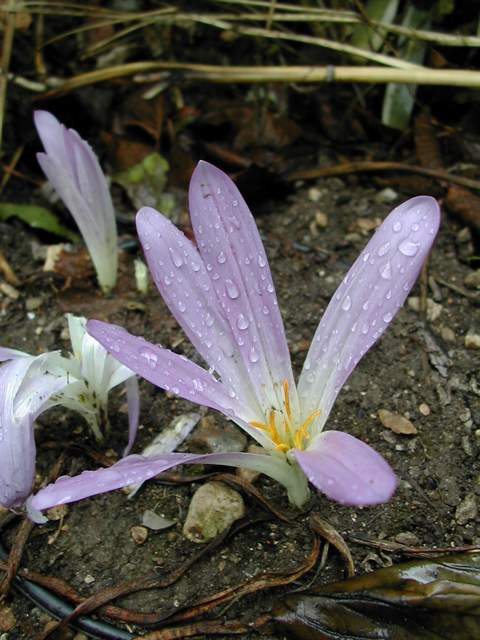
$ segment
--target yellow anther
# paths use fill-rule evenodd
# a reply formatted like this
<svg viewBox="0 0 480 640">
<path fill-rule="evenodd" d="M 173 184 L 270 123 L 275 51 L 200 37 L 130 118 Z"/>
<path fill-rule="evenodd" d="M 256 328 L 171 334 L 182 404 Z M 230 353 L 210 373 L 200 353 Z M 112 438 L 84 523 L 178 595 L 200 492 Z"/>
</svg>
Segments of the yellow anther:
<svg viewBox="0 0 480 640">
<path fill-rule="evenodd" d="M 285 409 L 289 420 L 290 422 L 292 417 L 291 414 L 291 409 L 289 395 L 289 387 L 288 380 L 285 380 L 283 384 L 284 399 Z"/>
<path fill-rule="evenodd" d="M 250 421 L 249 424 L 254 427 L 268 432 L 269 431 L 269 427 L 267 424 L 256 421 Z"/>
<path fill-rule="evenodd" d="M 289 449 L 288 445 L 281 443 L 276 446 L 276 450 L 281 452 L 286 453 Z"/>
<path fill-rule="evenodd" d="M 310 415 L 304 422 L 295 434 L 294 441 L 295 447 L 299 449 L 303 449 L 303 440 L 308 438 L 308 429 L 311 423 L 321 414 L 321 410 L 317 410 Z"/>
</svg>

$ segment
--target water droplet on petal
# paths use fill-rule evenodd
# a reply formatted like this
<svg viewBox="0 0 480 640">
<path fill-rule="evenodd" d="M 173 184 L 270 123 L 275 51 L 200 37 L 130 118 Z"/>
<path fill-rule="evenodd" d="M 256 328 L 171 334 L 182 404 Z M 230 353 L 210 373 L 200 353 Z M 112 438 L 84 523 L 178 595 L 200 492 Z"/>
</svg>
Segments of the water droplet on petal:
<svg viewBox="0 0 480 640">
<path fill-rule="evenodd" d="M 146 361 L 148 365 L 151 369 L 155 369 L 157 365 L 158 358 L 157 354 L 150 349 L 144 348 L 142 350 L 141 348 L 139 355 L 146 360 Z"/>
<path fill-rule="evenodd" d="M 198 272 L 199 271 L 201 267 L 200 266 L 198 263 L 192 262 L 191 265 L 192 269 L 194 272 Z"/>
<path fill-rule="evenodd" d="M 257 259 L 258 265 L 261 269 L 262 268 L 266 266 L 266 261 L 264 257 L 260 254 L 259 254 Z"/>
<path fill-rule="evenodd" d="M 183 301 L 179 301 L 177 307 L 178 305 L 178 309 L 182 312 L 185 312 L 186 308 L 185 303 L 184 305 Z"/>
<path fill-rule="evenodd" d="M 416 223 L 412 225 L 411 230 L 415 232 L 418 231 L 419 227 L 420 226 Z"/>
<path fill-rule="evenodd" d="M 383 279 L 390 280 L 392 277 L 392 271 L 391 264 L 388 260 L 380 269 L 380 274 Z"/>
<path fill-rule="evenodd" d="M 258 352 L 255 347 L 253 344 L 250 350 L 249 357 L 250 362 L 255 363 L 259 361 L 259 356 Z"/>
<path fill-rule="evenodd" d="M 389 289 L 385 295 L 385 298 L 388 300 L 390 300 L 392 295 L 392 291 L 390 290 Z"/>
<path fill-rule="evenodd" d="M 209 313 L 207 313 L 205 319 L 205 324 L 209 327 L 213 326 L 214 320 L 213 316 Z"/>
<path fill-rule="evenodd" d="M 274 288 L 272 284 L 270 282 L 267 286 L 267 290 L 269 293 L 273 293 L 274 292 Z"/>
<path fill-rule="evenodd" d="M 371 253 L 367 252 L 365 254 L 364 252 L 363 258 L 362 258 L 364 262 L 367 262 L 370 256 L 370 254 Z"/>
<path fill-rule="evenodd" d="M 240 313 L 237 320 L 237 327 L 241 330 L 245 330 L 249 327 L 249 322 L 247 318 L 241 313 Z"/>
<path fill-rule="evenodd" d="M 397 221 L 393 224 L 393 228 L 394 232 L 400 232 L 402 228 L 402 225 L 400 221 Z"/>
<path fill-rule="evenodd" d="M 369 326 L 368 323 L 364 323 L 362 326 L 362 332 L 364 335 L 368 334 L 369 330 Z"/>
<path fill-rule="evenodd" d="M 368 310 L 369 306 L 369 301 L 367 300 L 362 306 L 363 310 Z"/>
<path fill-rule="evenodd" d="M 180 254 L 176 252 L 173 248 L 170 247 L 169 249 L 171 256 L 173 264 L 178 268 L 182 266 L 183 262 L 183 260 Z"/>
<path fill-rule="evenodd" d="M 348 311 L 351 307 L 351 300 L 350 296 L 346 295 L 341 305 L 341 307 L 344 311 Z"/>
<path fill-rule="evenodd" d="M 263 314 L 265 315 L 269 315 L 269 309 L 265 304 L 262 309 Z"/>
<path fill-rule="evenodd" d="M 165 275 L 164 280 L 165 285 L 169 286 L 171 284 L 172 280 L 167 276 L 166 277 Z"/>
<path fill-rule="evenodd" d="M 226 261 L 226 257 L 224 252 L 222 251 L 218 254 L 217 259 L 218 263 L 220 264 L 224 264 Z"/>
<path fill-rule="evenodd" d="M 399 250 L 404 256 L 411 257 L 415 256 L 417 254 L 419 246 L 417 243 L 412 242 L 408 240 L 405 240 L 400 244 L 398 248 Z"/>
<path fill-rule="evenodd" d="M 239 204 L 238 200 L 233 200 L 232 202 L 232 206 L 234 207 L 238 207 Z"/>
<path fill-rule="evenodd" d="M 240 294 L 238 289 L 234 282 L 232 280 L 228 279 L 225 282 L 225 286 L 227 294 L 228 295 L 230 299 L 234 300 L 238 298 Z"/>
<path fill-rule="evenodd" d="M 389 323 L 392 319 L 392 313 L 388 312 L 383 316 L 383 320 L 385 323 Z"/>
<path fill-rule="evenodd" d="M 381 257 L 387 254 L 389 250 L 390 246 L 390 242 L 387 242 L 381 246 L 378 250 L 377 252 L 380 257 Z"/>
</svg>

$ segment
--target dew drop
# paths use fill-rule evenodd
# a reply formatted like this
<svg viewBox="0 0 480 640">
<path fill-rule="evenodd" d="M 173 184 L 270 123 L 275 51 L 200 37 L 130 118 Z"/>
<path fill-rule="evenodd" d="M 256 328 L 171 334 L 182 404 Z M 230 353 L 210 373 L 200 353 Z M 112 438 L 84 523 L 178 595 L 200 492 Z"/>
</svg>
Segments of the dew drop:
<svg viewBox="0 0 480 640">
<path fill-rule="evenodd" d="M 387 254 L 389 250 L 390 246 L 390 242 L 387 242 L 384 244 L 378 249 L 377 254 L 381 257 Z"/>
<path fill-rule="evenodd" d="M 245 343 L 245 342 L 242 336 L 239 335 L 237 338 L 237 343 L 239 346 L 243 346 Z"/>
<path fill-rule="evenodd" d="M 169 286 L 171 284 L 172 280 L 167 276 L 166 277 L 165 275 L 164 280 L 165 285 Z"/>
<path fill-rule="evenodd" d="M 237 320 L 237 327 L 241 330 L 245 330 L 249 327 L 249 322 L 247 318 L 241 313 L 240 313 Z"/>
<path fill-rule="evenodd" d="M 311 367 L 311 362 L 307 359 L 304 364 L 304 370 L 308 371 Z"/>
<path fill-rule="evenodd" d="M 260 254 L 259 254 L 257 259 L 258 265 L 261 269 L 262 268 L 266 266 L 266 261 L 264 257 Z"/>
<path fill-rule="evenodd" d="M 346 295 L 341 305 L 342 310 L 347 311 L 351 308 L 351 300 L 350 296 Z"/>
<path fill-rule="evenodd" d="M 412 225 L 411 230 L 415 232 L 418 231 L 419 227 L 420 226 L 416 223 Z"/>
<path fill-rule="evenodd" d="M 363 258 L 362 258 L 364 262 L 367 262 L 370 257 L 370 253 L 368 252 L 366 252 L 363 256 Z"/>
<path fill-rule="evenodd" d="M 380 274 L 383 279 L 390 280 L 392 277 L 392 271 L 391 264 L 388 260 L 380 269 Z"/>
<path fill-rule="evenodd" d="M 178 254 L 175 250 L 170 247 L 169 249 L 171 256 L 173 264 L 178 268 L 182 266 L 183 262 L 183 260 L 180 254 Z"/>
<path fill-rule="evenodd" d="M 139 355 L 146 360 L 146 361 L 148 365 L 151 369 L 155 369 L 157 365 L 158 357 L 154 352 L 149 349 L 145 349 L 140 350 Z"/>
<path fill-rule="evenodd" d="M 209 327 L 213 326 L 214 320 L 213 316 L 209 313 L 207 313 L 205 319 L 205 324 Z"/>
<path fill-rule="evenodd" d="M 367 309 L 368 311 L 369 306 L 369 302 L 368 300 L 362 305 L 362 309 L 366 311 Z"/>
<path fill-rule="evenodd" d="M 389 300 L 390 300 L 392 295 L 392 291 L 390 290 L 389 289 L 385 296 L 386 299 Z"/>
<path fill-rule="evenodd" d="M 246 265 L 249 265 L 250 263 L 250 259 L 247 255 L 247 257 L 245 257 L 244 261 Z"/>
<path fill-rule="evenodd" d="M 273 293 L 274 292 L 274 288 L 272 284 L 270 282 L 267 286 L 267 290 L 269 293 Z"/>
<path fill-rule="evenodd" d="M 361 330 L 362 332 L 362 334 L 367 335 L 369 331 L 369 327 L 368 323 L 364 323 Z"/>
<path fill-rule="evenodd" d="M 178 309 L 182 312 L 185 312 L 186 308 L 186 306 L 183 301 L 179 301 L 177 307 L 178 305 Z"/>
<path fill-rule="evenodd" d="M 258 352 L 255 347 L 256 346 L 252 346 L 249 353 L 249 359 L 251 363 L 255 363 L 259 361 L 259 356 Z"/>
<path fill-rule="evenodd" d="M 419 245 L 408 240 L 405 240 L 400 244 L 398 248 L 401 253 L 405 256 L 410 257 L 412 257 L 416 255 L 418 251 Z"/>
<path fill-rule="evenodd" d="M 403 289 L 406 293 L 407 292 L 410 290 L 411 286 L 409 282 L 405 282 L 405 284 L 403 285 Z"/>
<path fill-rule="evenodd" d="M 234 207 L 238 207 L 239 204 L 238 200 L 233 200 L 232 202 L 232 206 Z"/>
<path fill-rule="evenodd" d="M 234 282 L 232 280 L 228 279 L 225 282 L 225 286 L 227 294 L 228 295 L 230 299 L 234 300 L 238 298 L 240 294 L 238 289 Z"/>
<path fill-rule="evenodd" d="M 393 224 L 393 228 L 394 232 L 400 232 L 402 228 L 402 225 L 400 221 L 397 221 Z"/>
<path fill-rule="evenodd" d="M 390 322 L 391 322 L 393 315 L 392 317 L 392 313 L 388 312 L 383 316 L 383 321 L 388 324 Z"/>
<path fill-rule="evenodd" d="M 270 311 L 269 313 L 269 309 L 265 304 L 262 309 L 263 314 L 265 315 L 269 315 Z"/>
<path fill-rule="evenodd" d="M 224 264 L 226 261 L 226 257 L 224 252 L 222 251 L 218 254 L 217 258 L 217 262 L 220 264 Z"/>
<path fill-rule="evenodd" d="M 351 330 L 351 331 L 353 334 L 356 330 L 357 328 L 357 324 L 356 322 L 352 325 Z"/>
<path fill-rule="evenodd" d="M 198 263 L 192 262 L 191 265 L 192 269 L 194 272 L 198 272 L 200 269 L 200 265 Z"/>
</svg>

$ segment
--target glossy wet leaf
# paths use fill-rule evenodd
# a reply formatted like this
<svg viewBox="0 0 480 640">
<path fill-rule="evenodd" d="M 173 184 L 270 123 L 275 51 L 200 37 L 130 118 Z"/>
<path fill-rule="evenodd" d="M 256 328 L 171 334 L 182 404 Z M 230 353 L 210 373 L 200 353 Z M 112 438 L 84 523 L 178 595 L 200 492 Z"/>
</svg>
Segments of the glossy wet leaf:
<svg viewBox="0 0 480 640">
<path fill-rule="evenodd" d="M 5 221 L 12 217 L 17 217 L 33 228 L 40 229 L 68 239 L 74 242 L 79 241 L 79 236 L 67 228 L 60 224 L 58 217 L 49 210 L 40 206 L 27 204 L 5 203 L 0 203 L 0 220 Z"/>
<path fill-rule="evenodd" d="M 304 594 L 291 596 L 273 612 L 276 628 L 290 638 L 305 640 L 441 640 L 469 640 L 480 637 L 480 553 L 473 553 L 417 560 L 382 569 L 366 575 L 323 586 Z"/>
</svg>

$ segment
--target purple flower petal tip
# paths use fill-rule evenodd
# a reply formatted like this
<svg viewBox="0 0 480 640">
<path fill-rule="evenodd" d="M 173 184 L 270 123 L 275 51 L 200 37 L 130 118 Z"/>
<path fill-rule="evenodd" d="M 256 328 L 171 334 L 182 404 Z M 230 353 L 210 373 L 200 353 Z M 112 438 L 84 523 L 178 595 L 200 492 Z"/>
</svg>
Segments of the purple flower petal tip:
<svg viewBox="0 0 480 640">
<path fill-rule="evenodd" d="M 346 433 L 335 431 L 326 431 L 318 437 L 317 441 L 306 451 L 296 451 L 295 457 L 311 483 L 330 498 L 342 504 L 356 506 L 365 506 L 383 503 L 391 498 L 397 486 L 397 479 L 389 464 L 384 460 L 382 456 L 365 443 Z"/>
</svg>

